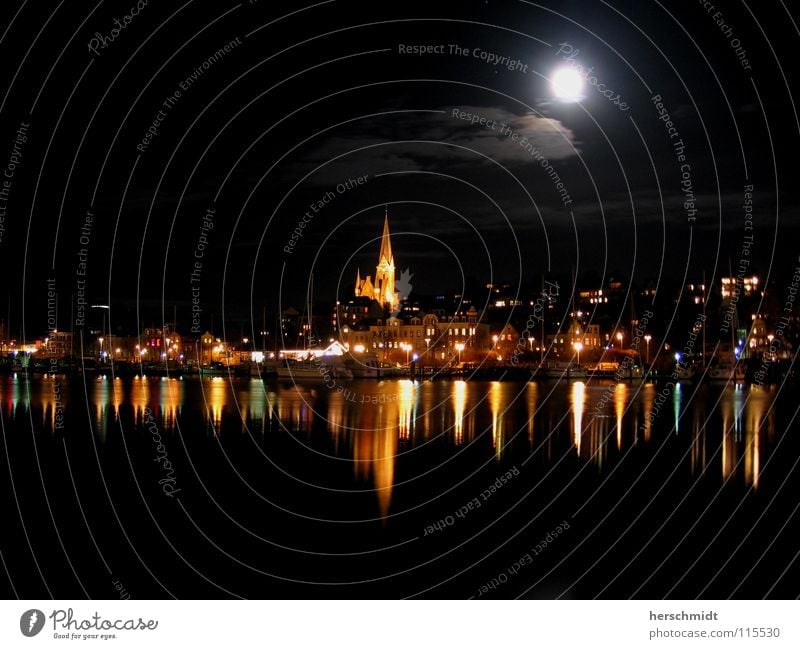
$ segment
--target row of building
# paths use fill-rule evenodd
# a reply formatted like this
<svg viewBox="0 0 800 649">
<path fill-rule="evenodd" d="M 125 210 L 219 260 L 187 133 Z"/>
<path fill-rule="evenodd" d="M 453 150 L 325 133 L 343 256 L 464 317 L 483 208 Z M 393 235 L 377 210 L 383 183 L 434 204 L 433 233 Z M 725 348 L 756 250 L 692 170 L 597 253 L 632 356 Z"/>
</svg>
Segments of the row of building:
<svg viewBox="0 0 800 649">
<path fill-rule="evenodd" d="M 208 365 L 216 363 L 235 364 L 279 356 L 282 350 L 326 346 L 333 342 L 355 354 L 374 353 L 381 362 L 393 364 L 421 363 L 425 365 L 483 362 L 534 364 L 547 359 L 595 361 L 611 355 L 635 353 L 648 361 L 651 351 L 681 349 L 686 335 L 706 339 L 710 347 L 719 340 L 741 357 L 789 353 L 798 337 L 797 314 L 782 314 L 783 303 L 764 287 L 758 276 L 722 277 L 716 292 L 703 281 L 678 287 L 666 302 L 662 297 L 670 291 L 652 281 L 634 290 L 630 284 L 613 277 L 597 288 L 574 288 L 574 282 L 553 277 L 542 280 L 540 290 L 527 296 L 510 284 L 495 283 L 473 288 L 474 302 L 468 294 L 425 296 L 414 294 L 409 270 L 397 274 L 387 212 L 384 222 L 375 274 L 363 276 L 357 269 L 352 296 L 336 302 L 330 315 L 312 319 L 290 307 L 278 315 L 271 334 L 265 323 L 257 341 L 242 336 L 236 341 L 225 340 L 208 331 L 200 336 L 180 334 L 175 324 L 146 328 L 140 334 L 124 336 L 105 332 L 104 326 L 78 334 L 61 330 L 28 344 L 18 345 L 0 332 L 0 353 L 22 352 L 53 358 L 95 358 L 100 361 L 159 362 Z M 661 295 L 660 317 L 640 318 Z M 698 314 L 702 313 L 702 326 L 697 331 Z M 776 313 L 783 316 L 779 327 Z"/>
<path fill-rule="evenodd" d="M 700 337 L 710 347 L 732 350 L 739 358 L 779 354 L 785 357 L 792 348 L 798 332 L 798 318 L 794 312 L 788 318 L 789 326 L 775 326 L 783 305 L 772 293 L 768 294 L 758 276 L 722 277 L 717 291 L 711 292 L 705 281 L 681 286 L 668 301 L 660 300 L 661 317 L 640 318 L 637 314 L 648 313 L 659 297 L 659 283 L 652 281 L 633 291 L 632 285 L 612 277 L 601 287 L 587 289 L 559 286 L 557 279 L 542 280 L 540 292 L 527 297 L 510 284 L 494 283 L 474 291 L 482 296 L 479 306 L 466 295 L 440 296 L 426 299 L 411 295 L 410 274 L 407 270 L 397 277 L 387 213 L 385 217 L 375 278 L 357 273 L 353 298 L 338 301 L 332 313 L 331 333 L 346 348 L 357 353 L 375 353 L 382 362 L 399 363 L 417 360 L 427 365 L 457 362 L 540 363 L 544 358 L 597 360 L 618 354 L 635 354 L 648 361 L 651 350 L 682 349 L 685 337 Z M 661 295 L 668 294 L 670 289 L 662 284 Z"/>
</svg>

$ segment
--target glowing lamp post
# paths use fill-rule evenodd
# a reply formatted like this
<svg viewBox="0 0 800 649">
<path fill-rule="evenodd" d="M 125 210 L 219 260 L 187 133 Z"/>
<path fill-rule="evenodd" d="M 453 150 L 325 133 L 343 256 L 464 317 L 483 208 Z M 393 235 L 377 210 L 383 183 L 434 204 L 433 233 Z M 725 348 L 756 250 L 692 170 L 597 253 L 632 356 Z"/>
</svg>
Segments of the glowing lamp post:
<svg viewBox="0 0 800 649">
<path fill-rule="evenodd" d="M 648 334 L 644 336 L 644 337 L 646 344 L 646 363 L 650 364 L 649 363 L 650 359 L 650 355 L 649 348 L 652 337 L 652 336 Z"/>
<path fill-rule="evenodd" d="M 408 365 L 409 361 L 409 354 L 412 348 L 412 345 L 407 343 L 401 343 L 400 347 L 406 352 L 406 365 Z"/>
<path fill-rule="evenodd" d="M 580 368 L 580 353 L 583 348 L 583 343 L 581 342 L 575 342 L 573 345 L 577 355 L 577 364 Z"/>
<path fill-rule="evenodd" d="M 461 359 L 461 353 L 464 349 L 465 347 L 464 343 L 459 342 L 455 344 L 455 349 L 457 350 L 458 354 L 458 361 L 460 365 Z"/>
</svg>

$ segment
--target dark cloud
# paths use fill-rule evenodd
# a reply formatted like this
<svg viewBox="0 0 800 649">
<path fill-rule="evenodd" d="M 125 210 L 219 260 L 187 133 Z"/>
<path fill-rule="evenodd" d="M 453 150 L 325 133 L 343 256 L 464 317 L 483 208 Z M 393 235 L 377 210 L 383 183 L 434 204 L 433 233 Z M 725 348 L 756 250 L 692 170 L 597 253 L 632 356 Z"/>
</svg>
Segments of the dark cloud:
<svg viewBox="0 0 800 649">
<path fill-rule="evenodd" d="M 330 186 L 352 176 L 408 171 L 441 170 L 449 164 L 491 165 L 493 160 L 501 165 L 516 166 L 536 162 L 538 155 L 554 163 L 572 158 L 579 154 L 578 143 L 573 132 L 556 119 L 530 113 L 520 115 L 499 107 L 461 106 L 411 116 L 407 114 L 373 119 L 369 123 L 361 124 L 358 132 L 342 133 L 317 141 L 301 163 L 291 164 L 291 173 L 299 179 L 309 173 L 308 183 Z"/>
</svg>

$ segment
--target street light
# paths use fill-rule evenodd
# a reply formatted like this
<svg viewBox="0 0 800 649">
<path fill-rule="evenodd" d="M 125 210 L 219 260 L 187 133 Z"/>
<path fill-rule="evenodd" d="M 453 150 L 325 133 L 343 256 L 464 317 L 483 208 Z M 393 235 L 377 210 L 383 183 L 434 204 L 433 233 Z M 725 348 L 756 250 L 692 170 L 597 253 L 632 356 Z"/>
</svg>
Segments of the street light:
<svg viewBox="0 0 800 649">
<path fill-rule="evenodd" d="M 646 362 L 648 365 L 650 360 L 649 355 L 649 350 L 650 342 L 652 338 L 652 336 L 648 334 L 647 333 L 644 337 L 644 338 L 646 342 Z"/>
<path fill-rule="evenodd" d="M 617 333 L 616 336 L 619 342 L 620 348 L 622 348 L 623 334 L 621 331 Z"/>
<path fill-rule="evenodd" d="M 459 342 L 455 344 L 455 349 L 457 350 L 458 354 L 458 361 L 460 365 L 461 359 L 461 353 L 464 349 L 465 347 L 464 343 Z"/>
<path fill-rule="evenodd" d="M 583 343 L 581 342 L 576 342 L 572 345 L 576 351 L 577 355 L 577 364 L 579 368 L 580 366 L 580 353 L 583 348 Z"/>
</svg>

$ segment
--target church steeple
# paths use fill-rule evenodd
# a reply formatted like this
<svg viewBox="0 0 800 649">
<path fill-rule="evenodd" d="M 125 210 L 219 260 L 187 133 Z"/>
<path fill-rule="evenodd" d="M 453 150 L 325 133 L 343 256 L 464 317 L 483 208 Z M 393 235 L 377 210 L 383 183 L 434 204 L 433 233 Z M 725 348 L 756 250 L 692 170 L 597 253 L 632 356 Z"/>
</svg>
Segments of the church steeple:
<svg viewBox="0 0 800 649">
<path fill-rule="evenodd" d="M 379 256 L 379 266 L 384 260 L 393 266 L 393 256 L 391 246 L 390 234 L 388 218 L 388 205 L 385 212 L 385 216 Z"/>
<path fill-rule="evenodd" d="M 376 267 L 376 273 L 374 283 L 369 275 L 362 281 L 360 274 L 360 268 L 357 272 L 355 290 L 356 296 L 363 296 L 371 298 L 393 311 L 397 310 L 399 303 L 399 295 L 395 289 L 395 267 L 391 245 L 388 217 L 388 206 L 386 209 L 378 263 Z"/>
</svg>

